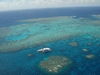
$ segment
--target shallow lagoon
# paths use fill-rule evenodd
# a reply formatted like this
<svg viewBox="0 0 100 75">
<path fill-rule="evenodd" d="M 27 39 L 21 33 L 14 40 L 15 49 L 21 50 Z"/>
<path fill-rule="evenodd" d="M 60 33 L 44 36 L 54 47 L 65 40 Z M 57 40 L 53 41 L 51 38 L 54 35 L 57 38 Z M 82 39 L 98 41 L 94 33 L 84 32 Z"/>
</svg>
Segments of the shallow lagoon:
<svg viewBox="0 0 100 75">
<path fill-rule="evenodd" d="M 73 18 L 72 16 L 60 17 L 42 18 L 36 19 L 22 20 L 18 21 L 20 25 L 5 27 L 0 28 L 0 52 L 0 74 L 3 75 L 51 75 L 51 73 L 48 72 L 44 70 L 41 70 L 41 67 L 39 66 L 40 62 L 47 58 L 51 56 L 62 56 L 70 58 L 73 62 L 72 67 L 67 70 L 62 71 L 57 74 L 52 74 L 52 75 L 94 75 L 99 75 L 100 61 L 100 54 L 99 56 L 100 50 L 100 34 L 97 32 L 100 32 L 100 23 L 98 23 L 100 20 L 99 15 L 94 15 L 90 16 L 95 19 L 94 20 L 89 18 L 82 18 L 84 17 L 78 18 Z M 45 47 L 48 47 L 52 49 L 52 52 L 48 53 L 38 53 L 37 50 Z M 30 56 L 28 55 L 31 54 Z"/>
</svg>

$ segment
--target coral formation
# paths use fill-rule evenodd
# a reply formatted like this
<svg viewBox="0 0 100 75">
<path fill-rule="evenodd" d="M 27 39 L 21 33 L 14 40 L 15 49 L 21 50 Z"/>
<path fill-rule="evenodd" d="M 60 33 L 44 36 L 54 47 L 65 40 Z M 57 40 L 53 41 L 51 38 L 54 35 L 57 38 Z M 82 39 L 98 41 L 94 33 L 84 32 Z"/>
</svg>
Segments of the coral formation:
<svg viewBox="0 0 100 75">
<path fill-rule="evenodd" d="M 2 42 L 0 44 L 0 52 L 6 52 L 20 50 L 24 48 L 27 48 L 31 46 L 35 46 L 40 45 L 45 43 L 54 41 L 67 38 L 71 36 L 79 35 L 82 34 L 86 34 L 94 36 L 100 37 L 100 35 L 97 33 L 100 32 L 100 25 L 99 26 L 95 26 L 95 22 L 94 24 L 91 20 L 87 20 L 83 19 L 82 22 L 78 17 L 77 19 L 70 16 L 71 17 L 65 16 L 67 17 L 59 17 L 43 18 L 35 19 L 23 20 L 19 21 L 19 25 L 15 25 L 7 27 L 1 27 L 0 30 L 0 40 L 2 40 Z M 74 42 L 70 45 L 75 46 L 79 45 L 75 42 Z M 96 23 L 100 24 L 98 20 L 97 22 L 96 20 Z"/>
<path fill-rule="evenodd" d="M 87 45 L 92 45 L 92 43 L 87 43 Z"/>
<path fill-rule="evenodd" d="M 85 56 L 90 59 L 95 57 L 95 55 L 94 54 L 90 54 Z"/>
<path fill-rule="evenodd" d="M 28 58 L 29 57 L 33 56 L 33 54 L 28 54 Z"/>
<path fill-rule="evenodd" d="M 84 52 L 88 52 L 88 49 L 83 49 Z"/>
<path fill-rule="evenodd" d="M 67 70 L 70 66 L 71 64 L 72 66 L 72 62 L 69 58 L 61 56 L 50 56 L 50 57 L 40 62 L 40 66 L 45 69 L 49 72 L 51 72 L 58 73 L 60 69 L 64 69 L 62 68 L 67 67 Z"/>
<path fill-rule="evenodd" d="M 78 46 L 78 43 L 76 42 L 72 42 L 70 43 L 69 44 L 69 45 L 74 46 Z"/>
</svg>

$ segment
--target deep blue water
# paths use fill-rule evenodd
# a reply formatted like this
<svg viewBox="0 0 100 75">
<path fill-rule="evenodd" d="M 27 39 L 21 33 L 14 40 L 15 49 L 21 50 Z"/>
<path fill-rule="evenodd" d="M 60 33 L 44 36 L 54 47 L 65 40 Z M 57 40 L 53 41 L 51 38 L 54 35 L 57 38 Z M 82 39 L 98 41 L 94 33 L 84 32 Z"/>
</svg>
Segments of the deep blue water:
<svg viewBox="0 0 100 75">
<path fill-rule="evenodd" d="M 60 16 L 71 16 L 84 17 L 88 17 L 94 14 L 96 15 L 100 14 L 100 7 L 70 7 L 68 8 L 56 8 L 42 9 L 32 9 L 22 10 L 10 11 L 6 11 L 0 12 L 0 26 L 7 25 L 5 26 L 14 25 L 17 23 L 14 21 L 19 20 L 25 19 L 36 18 L 51 17 Z"/>
<path fill-rule="evenodd" d="M 78 37 L 76 36 L 69 37 L 71 38 L 69 39 L 63 39 L 55 42 L 51 42 L 38 46 L 34 47 L 30 47 L 25 49 L 14 52 L 0 53 L 0 75 L 51 75 L 51 74 L 44 72 L 39 68 L 39 64 L 43 59 L 48 57 L 52 55 L 57 55 L 64 56 L 68 57 L 72 59 L 74 64 L 73 64 L 72 68 L 67 71 L 62 72 L 56 75 L 100 75 L 100 42 L 100 38 L 96 38 L 89 35 L 82 35 Z M 31 10 L 33 9 L 27 10 L 22 10 L 10 11 L 0 12 L 0 26 L 6 26 L 17 25 L 15 21 L 23 19 L 38 18 L 46 17 L 63 16 L 72 16 L 76 15 L 78 17 L 89 17 L 94 14 L 100 14 L 100 7 L 78 7 L 76 8 L 65 8 L 41 9 L 37 9 Z M 52 52 L 48 53 L 38 53 L 37 50 L 44 47 L 48 47 L 52 49 Z M 77 47 L 73 47 L 69 45 L 68 44 L 68 43 L 76 41 L 78 44 L 78 46 Z M 95 58 L 93 59 L 89 59 L 85 56 L 89 54 L 94 54 L 95 56 Z M 81 50 L 85 48 L 88 49 L 88 52 L 83 52 L 85 51 Z M 86 44 L 89 42 L 93 43 L 90 46 Z M 28 54 L 32 54 L 32 56 L 30 57 L 28 57 Z M 97 45 L 98 43 L 99 45 Z"/>
</svg>

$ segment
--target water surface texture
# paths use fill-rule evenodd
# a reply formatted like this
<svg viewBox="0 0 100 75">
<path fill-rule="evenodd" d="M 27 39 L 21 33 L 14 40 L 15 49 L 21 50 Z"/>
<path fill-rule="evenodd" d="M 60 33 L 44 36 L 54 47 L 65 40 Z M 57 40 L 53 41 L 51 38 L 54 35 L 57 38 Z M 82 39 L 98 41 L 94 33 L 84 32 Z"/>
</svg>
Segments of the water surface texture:
<svg viewBox="0 0 100 75">
<path fill-rule="evenodd" d="M 86 8 L 77 8 L 77 12 L 77 14 L 73 13 L 69 15 L 68 13 L 54 16 L 55 15 L 49 16 L 51 15 L 42 17 L 41 16 L 33 17 L 30 18 L 30 17 L 16 19 L 16 18 L 12 20 L 12 18 L 8 23 L 6 20 L 5 24 L 3 21 L 5 20 L 0 21 L 1 26 L 0 29 L 0 75 L 100 75 L 100 27 L 100 13 L 96 13 L 96 11 L 91 13 L 89 13 L 93 10 L 89 11 L 88 9 L 90 8 L 84 9 Z M 38 49 L 42 49 L 43 48 L 49 48 L 53 51 L 47 53 L 39 52 L 37 52 Z M 78 9 L 84 11 L 82 10 L 88 10 L 88 12 L 87 15 L 81 15 L 83 14 L 77 15 L 78 13 Z M 59 10 L 59 11 L 64 10 L 66 9 L 64 8 L 60 9 Z M 59 9 L 56 9 L 56 14 L 58 10 Z M 11 12 L 5 12 L 9 14 Z M 53 10 L 55 9 L 51 9 L 49 10 Z M 66 12 L 68 9 L 67 7 Z M 97 7 L 95 10 L 98 9 Z M 60 13 L 61 12 L 57 13 L 60 14 Z M 41 10 L 42 11 L 45 9 Z M 76 10 L 72 10 L 75 11 L 76 11 Z"/>
</svg>

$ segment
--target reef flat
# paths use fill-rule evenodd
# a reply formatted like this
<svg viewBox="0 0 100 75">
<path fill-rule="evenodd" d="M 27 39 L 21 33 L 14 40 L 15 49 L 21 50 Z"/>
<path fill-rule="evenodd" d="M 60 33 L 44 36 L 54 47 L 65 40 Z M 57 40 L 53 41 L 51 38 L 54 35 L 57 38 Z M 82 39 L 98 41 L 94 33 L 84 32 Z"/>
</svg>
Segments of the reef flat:
<svg viewBox="0 0 100 75">
<path fill-rule="evenodd" d="M 49 72 L 54 73 L 58 73 L 60 69 L 65 68 L 63 67 L 67 67 L 67 70 L 70 66 L 71 64 L 72 66 L 72 62 L 69 58 L 61 56 L 51 56 L 45 60 L 41 61 L 40 63 L 40 67 L 44 68 L 45 69 Z"/>
<path fill-rule="evenodd" d="M 84 17 L 80 18 L 75 18 L 71 16 L 64 16 L 58 17 L 42 18 L 35 19 L 21 20 L 16 22 L 19 22 L 19 25 L 12 26 L 6 27 L 1 27 L 0 30 L 0 52 L 4 52 L 15 51 L 20 50 L 24 48 L 33 47 L 39 45 L 41 45 L 45 43 L 54 41 L 67 38 L 71 36 L 82 35 L 86 34 L 91 35 L 95 37 L 99 37 L 100 39 L 100 35 L 97 33 L 100 32 L 100 25 L 99 21 L 100 23 L 99 15 L 93 16 L 94 15 L 90 15 L 93 17 L 98 19 L 96 20 L 94 20 L 83 18 Z"/>
</svg>

